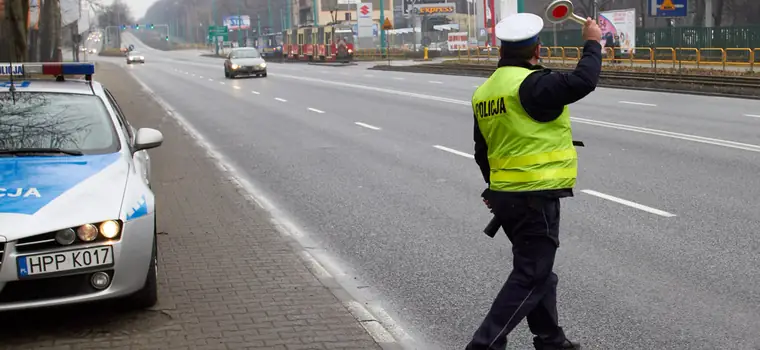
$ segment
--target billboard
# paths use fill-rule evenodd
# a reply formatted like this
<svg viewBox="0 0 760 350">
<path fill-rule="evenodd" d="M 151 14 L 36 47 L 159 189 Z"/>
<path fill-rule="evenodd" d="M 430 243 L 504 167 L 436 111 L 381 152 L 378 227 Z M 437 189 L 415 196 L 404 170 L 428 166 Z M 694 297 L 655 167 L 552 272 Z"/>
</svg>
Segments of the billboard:
<svg viewBox="0 0 760 350">
<path fill-rule="evenodd" d="M 455 51 L 464 50 L 468 49 L 468 32 L 449 32 L 447 35 L 447 47 L 449 51 Z"/>
<path fill-rule="evenodd" d="M 235 30 L 249 30 L 251 27 L 251 21 L 249 15 L 244 15 L 242 16 L 228 16 L 223 18 L 223 25 L 227 27 L 230 31 Z"/>
<path fill-rule="evenodd" d="M 600 12 L 600 16 L 599 25 L 602 31 L 602 48 L 613 46 L 620 49 L 620 52 L 624 54 L 635 52 L 636 16 L 635 9 L 626 9 L 624 10 L 617 10 Z"/>
<path fill-rule="evenodd" d="M 358 37 L 363 38 L 369 38 L 373 37 L 373 7 L 371 2 L 361 2 L 357 7 L 357 31 Z"/>
</svg>

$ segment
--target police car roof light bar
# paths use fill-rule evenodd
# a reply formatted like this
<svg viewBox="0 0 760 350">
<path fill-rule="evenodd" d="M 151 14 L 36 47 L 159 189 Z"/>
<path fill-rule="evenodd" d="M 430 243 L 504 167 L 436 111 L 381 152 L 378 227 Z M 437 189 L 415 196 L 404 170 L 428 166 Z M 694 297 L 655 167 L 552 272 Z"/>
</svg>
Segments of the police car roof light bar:
<svg viewBox="0 0 760 350">
<path fill-rule="evenodd" d="M 573 3 L 569 0 L 555 0 L 546 8 L 545 15 L 548 21 L 552 23 L 557 24 L 570 20 L 582 25 L 585 25 L 586 19 L 574 13 L 574 8 Z"/>
<path fill-rule="evenodd" d="M 47 62 L 43 63 L 24 63 L 23 66 L 24 74 L 35 74 L 52 75 L 58 77 L 62 77 L 68 75 L 85 75 L 85 80 L 90 81 L 92 80 L 92 76 L 95 72 L 95 67 L 94 63 L 76 62 Z"/>
</svg>

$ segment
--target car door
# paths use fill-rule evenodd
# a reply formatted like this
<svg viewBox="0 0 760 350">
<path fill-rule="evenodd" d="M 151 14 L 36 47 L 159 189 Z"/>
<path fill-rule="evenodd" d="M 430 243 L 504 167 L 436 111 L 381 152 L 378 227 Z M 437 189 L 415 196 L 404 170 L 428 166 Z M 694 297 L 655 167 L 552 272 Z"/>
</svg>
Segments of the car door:
<svg viewBox="0 0 760 350">
<path fill-rule="evenodd" d="M 135 169 L 138 172 L 145 183 L 150 186 L 151 169 L 150 164 L 150 157 L 147 150 L 143 150 L 135 152 L 134 147 L 136 139 L 136 130 L 128 121 L 112 94 L 106 89 L 105 91 L 109 101 L 116 112 L 120 126 L 128 138 L 128 144 L 130 148 L 130 152 L 132 153 L 132 158 Z"/>
</svg>

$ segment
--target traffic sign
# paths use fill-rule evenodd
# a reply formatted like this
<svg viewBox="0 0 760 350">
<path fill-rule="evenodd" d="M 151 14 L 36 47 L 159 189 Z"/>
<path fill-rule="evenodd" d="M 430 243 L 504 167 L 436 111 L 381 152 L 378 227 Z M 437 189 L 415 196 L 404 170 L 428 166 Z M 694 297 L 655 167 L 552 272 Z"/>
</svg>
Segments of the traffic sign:
<svg viewBox="0 0 760 350">
<path fill-rule="evenodd" d="M 226 34 L 230 31 L 229 30 L 227 26 L 209 26 L 208 31 L 210 34 L 217 35 L 221 35 Z"/>
<path fill-rule="evenodd" d="M 382 27 L 383 30 L 392 30 L 393 28 L 393 26 L 391 22 L 388 17 L 386 17 Z"/>
<path fill-rule="evenodd" d="M 688 12 L 688 0 L 648 0 L 649 14 L 650 17 L 683 17 L 687 16 Z"/>
</svg>

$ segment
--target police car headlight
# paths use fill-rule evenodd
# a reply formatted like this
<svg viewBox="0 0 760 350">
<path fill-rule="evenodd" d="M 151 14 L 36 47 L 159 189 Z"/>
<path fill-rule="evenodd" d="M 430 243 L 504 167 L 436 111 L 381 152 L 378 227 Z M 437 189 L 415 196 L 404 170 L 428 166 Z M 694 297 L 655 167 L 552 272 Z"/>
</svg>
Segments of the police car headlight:
<svg viewBox="0 0 760 350">
<path fill-rule="evenodd" d="M 267 64 L 266 63 L 262 63 L 258 66 L 261 68 L 266 68 Z"/>
<path fill-rule="evenodd" d="M 74 230 L 70 228 L 66 229 L 65 229 L 58 231 L 55 235 L 55 239 L 58 244 L 66 246 L 67 245 L 71 245 L 76 239 L 76 234 Z"/>
<path fill-rule="evenodd" d="M 235 70 L 239 68 L 240 68 L 240 66 L 236 64 L 232 64 L 231 67 L 234 71 Z"/>
<path fill-rule="evenodd" d="M 77 235 L 81 240 L 85 242 L 89 242 L 93 241 L 97 238 L 98 234 L 98 230 L 96 226 L 91 224 L 81 225 L 77 230 Z"/>
<path fill-rule="evenodd" d="M 100 224 L 100 232 L 105 238 L 112 239 L 118 236 L 120 232 L 120 226 L 118 222 L 111 220 L 104 222 Z"/>
</svg>

